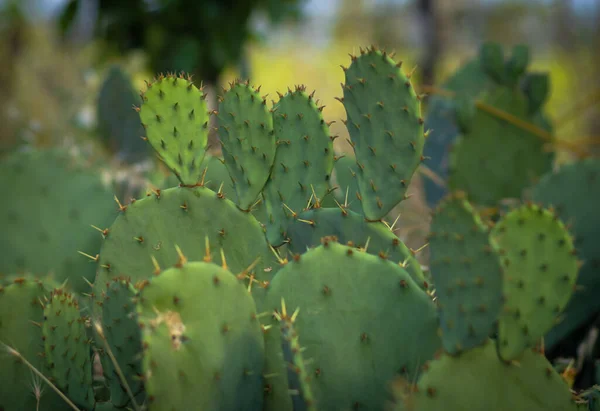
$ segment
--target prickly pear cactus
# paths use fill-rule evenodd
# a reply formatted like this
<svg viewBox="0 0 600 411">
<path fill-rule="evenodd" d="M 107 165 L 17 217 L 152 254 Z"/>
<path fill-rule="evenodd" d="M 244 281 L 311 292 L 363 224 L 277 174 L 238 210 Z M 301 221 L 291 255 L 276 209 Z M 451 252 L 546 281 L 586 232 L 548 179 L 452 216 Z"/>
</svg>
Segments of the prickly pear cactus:
<svg viewBox="0 0 600 411">
<path fill-rule="evenodd" d="M 493 410 L 568 411 L 575 411 L 579 409 L 573 398 L 569 388 L 542 353 L 527 349 L 517 363 L 505 363 L 498 358 L 493 340 L 483 346 L 472 349 L 456 357 L 445 354 L 427 364 L 421 378 L 415 385 L 405 381 L 398 381 L 396 388 L 397 403 L 395 411 L 432 411 Z"/>
<path fill-rule="evenodd" d="M 78 300 L 71 294 L 61 289 L 53 289 L 44 305 L 44 319 L 42 323 L 42 333 L 44 344 L 44 356 L 46 363 L 45 371 L 51 376 L 55 385 L 64 392 L 73 403 L 88 410 L 93 409 L 95 402 L 92 386 L 92 362 L 91 341 L 88 340 L 85 322 L 87 320 L 80 314 Z"/>
<path fill-rule="evenodd" d="M 420 366 L 429 359 L 441 345 L 437 335 L 437 317 L 435 307 L 429 295 L 420 289 L 407 272 L 396 263 L 343 245 L 326 238 L 320 246 L 292 259 L 273 280 L 268 297 L 271 310 L 280 310 L 282 297 L 288 307 L 298 308 L 302 314 L 296 318 L 295 325 L 302 336 L 301 342 L 306 348 L 302 356 L 312 359 L 307 371 L 312 377 L 311 387 L 318 409 L 382 409 L 387 397 L 387 382 L 398 373 L 414 376 Z M 287 366 L 282 360 L 280 334 L 271 330 L 266 334 L 267 365 L 266 410 L 292 410 L 292 402 L 288 395 Z"/>
<path fill-rule="evenodd" d="M 202 172 L 200 165 L 204 157 L 208 138 L 208 117 L 207 106 L 205 101 L 206 95 L 192 83 L 190 79 L 179 76 L 169 75 L 165 77 L 161 75 L 155 81 L 148 83 L 147 90 L 142 93 L 142 103 L 139 109 L 140 118 L 146 132 L 147 139 L 164 163 L 175 173 L 183 185 L 195 185 L 199 180 Z"/>
<path fill-rule="evenodd" d="M 33 149 L 13 153 L 3 158 L 0 164 L 0 189 L 5 193 L 9 193 L 0 204 L 0 218 L 3 228 L 0 234 L 0 247 L 4 256 L 0 261 L 0 272 L 9 273 L 29 272 L 35 275 L 53 275 L 55 280 L 60 283 L 67 281 L 67 287 L 77 292 L 90 292 L 87 281 L 93 281 L 96 265 L 77 253 L 98 249 L 103 235 L 93 227 L 104 227 L 112 223 L 117 213 L 111 189 L 104 184 L 99 173 L 92 169 L 86 169 L 77 159 L 58 149 Z"/>
<path fill-rule="evenodd" d="M 571 224 L 570 230 L 574 235 L 574 244 L 578 252 L 578 258 L 583 261 L 583 265 L 580 269 L 577 282 L 578 290 L 570 301 L 564 313 L 564 320 L 550 331 L 546 338 L 547 347 L 551 347 L 568 334 L 594 316 L 600 309 L 600 302 L 596 296 L 600 286 L 600 246 L 597 240 L 600 230 L 600 214 L 597 209 L 600 202 L 600 160 L 591 158 L 564 166 L 556 172 L 548 173 L 533 187 L 531 196 L 534 201 L 543 203 L 546 207 L 553 207 L 557 214 L 565 224 Z"/>
<path fill-rule="evenodd" d="M 237 196 L 237 205 L 244 210 L 248 210 L 255 204 L 267 181 L 274 161 L 276 146 L 273 128 L 273 119 L 266 105 L 266 100 L 260 97 L 258 90 L 253 89 L 248 82 L 244 83 L 235 82 L 221 95 L 218 111 L 219 137 L 222 144 L 224 162 L 232 178 Z"/>
<path fill-rule="evenodd" d="M 150 280 L 142 289 L 137 308 L 144 346 L 143 362 L 144 376 L 150 409 L 157 410 L 244 410 L 261 411 L 263 398 L 262 385 L 262 370 L 264 358 L 264 348 L 263 335 L 254 303 L 244 284 L 225 268 L 209 262 L 187 262 L 183 256 L 175 267 L 166 270 Z"/>
<path fill-rule="evenodd" d="M 335 160 L 334 171 L 332 178 L 332 188 L 337 187 L 333 192 L 334 195 L 338 204 L 342 205 L 351 211 L 353 211 L 359 214 L 363 214 L 362 204 L 357 197 L 359 191 L 356 173 L 358 167 L 355 158 L 349 155 L 344 155 Z"/>
<path fill-rule="evenodd" d="M 573 292 L 578 270 L 578 262 L 571 236 L 559 218 L 547 209 L 534 205 L 527 205 L 511 211 L 496 224 L 491 233 L 491 237 L 498 245 L 505 277 L 503 292 L 506 300 L 498 326 L 498 350 L 501 358 L 508 361 L 518 359 L 526 348 L 535 346 L 556 322 L 558 316 L 565 308 Z"/>
<path fill-rule="evenodd" d="M 405 198 L 406 190 L 416 169 L 423 159 L 424 133 L 420 99 L 415 92 L 410 79 L 386 53 L 371 48 L 352 58 L 351 64 L 345 71 L 345 82 L 343 86 L 343 102 L 347 115 L 345 123 L 350 135 L 358 166 L 357 175 L 360 197 L 365 216 L 369 220 L 380 220 L 394 207 Z"/>
<path fill-rule="evenodd" d="M 277 148 L 272 172 L 264 191 L 268 219 L 267 224 L 267 238 L 273 246 L 280 246 L 286 238 L 287 226 L 294 216 L 314 202 L 318 202 L 328 193 L 330 176 L 334 165 L 333 137 L 329 135 L 329 128 L 323 119 L 321 112 L 323 107 L 319 107 L 312 94 L 307 94 L 305 87 L 300 86 L 282 96 L 272 109 Z"/>
<path fill-rule="evenodd" d="M 4 344 L 16 351 L 27 361 L 39 370 L 45 370 L 43 357 L 44 349 L 44 343 L 42 339 L 42 323 L 44 319 L 44 310 L 42 303 L 47 291 L 42 283 L 21 277 L 14 279 L 10 285 L 0 285 L 0 382 L 0 408 L 6 411 L 36 410 L 45 411 L 62 410 L 67 408 L 63 400 L 38 377 L 27 366 L 18 356 L 13 354 Z"/>
<path fill-rule="evenodd" d="M 489 337 L 495 330 L 496 322 L 503 304 L 502 286 L 503 277 L 495 243 L 489 239 L 489 229 L 481 220 L 474 209 L 464 198 L 464 193 L 455 193 L 442 201 L 433 215 L 429 238 L 431 274 L 435 285 L 437 299 L 440 310 L 440 322 L 444 349 L 451 354 L 456 354 L 462 351 L 486 343 Z"/>
</svg>

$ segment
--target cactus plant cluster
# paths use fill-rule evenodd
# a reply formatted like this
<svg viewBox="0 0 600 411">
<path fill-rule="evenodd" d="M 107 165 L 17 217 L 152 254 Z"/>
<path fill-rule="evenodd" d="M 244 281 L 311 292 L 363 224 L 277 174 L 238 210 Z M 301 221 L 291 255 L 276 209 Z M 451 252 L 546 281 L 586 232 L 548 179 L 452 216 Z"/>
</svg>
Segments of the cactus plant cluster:
<svg viewBox="0 0 600 411">
<path fill-rule="evenodd" d="M 5 355 L 0 358 L 0 409 L 77 410 L 349 410 L 358 409 L 439 410 L 490 409 L 567 410 L 586 409 L 595 405 L 595 390 L 577 395 L 545 357 L 543 339 L 563 311 L 581 309 L 573 294 L 579 271 L 582 244 L 572 238 L 563 217 L 594 215 L 576 197 L 557 205 L 559 187 L 596 170 L 585 165 L 561 170 L 562 177 L 543 178 L 533 196 L 544 204 L 523 203 L 493 222 L 479 212 L 478 195 L 456 192 L 445 198 L 434 213 L 429 240 L 431 263 L 425 271 L 413 251 L 395 235 L 385 216 L 405 198 L 415 171 L 423 161 L 427 135 L 418 92 L 393 57 L 373 46 L 352 57 L 345 73 L 342 98 L 354 158 L 334 156 L 333 140 L 314 94 L 301 85 L 289 90 L 270 106 L 250 82 L 235 81 L 219 97 L 219 109 L 208 113 L 204 93 L 184 75 L 161 75 L 147 85 L 137 109 L 147 141 L 178 180 L 164 182 L 131 202 L 116 198 L 108 209 L 117 216 L 96 230 L 98 244 L 77 244 L 97 272 L 90 288 L 68 288 L 78 274 L 62 271 L 55 277 L 65 285 L 46 278 L 36 281 L 10 267 L 0 281 L 0 341 L 5 344 Z M 497 53 L 490 56 L 489 75 L 512 88 L 525 68 L 521 49 L 499 70 Z M 208 116 L 215 116 L 223 149 L 223 159 L 207 155 Z M 99 360 L 104 378 L 93 376 Z M 2 184 L 14 184 L 20 188 L 13 174 Z M 575 232 L 588 236 L 584 222 Z M 28 170 L 16 160 L 12 168 Z M 34 264 L 24 267 L 35 275 Z M 90 192 L 80 200 L 90 202 Z"/>
</svg>

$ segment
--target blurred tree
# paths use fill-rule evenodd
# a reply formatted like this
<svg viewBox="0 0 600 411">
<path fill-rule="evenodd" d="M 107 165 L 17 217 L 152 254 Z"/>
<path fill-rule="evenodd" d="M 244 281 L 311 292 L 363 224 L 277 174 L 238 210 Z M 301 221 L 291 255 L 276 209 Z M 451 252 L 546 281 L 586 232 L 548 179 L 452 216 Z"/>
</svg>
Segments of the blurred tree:
<svg viewBox="0 0 600 411">
<path fill-rule="evenodd" d="M 429 85 L 435 84 L 435 78 L 436 62 L 442 58 L 442 42 L 443 42 L 440 13 L 436 0 L 417 0 L 417 6 L 422 23 L 421 27 L 423 34 L 425 46 L 421 59 L 422 83 Z"/>
</svg>

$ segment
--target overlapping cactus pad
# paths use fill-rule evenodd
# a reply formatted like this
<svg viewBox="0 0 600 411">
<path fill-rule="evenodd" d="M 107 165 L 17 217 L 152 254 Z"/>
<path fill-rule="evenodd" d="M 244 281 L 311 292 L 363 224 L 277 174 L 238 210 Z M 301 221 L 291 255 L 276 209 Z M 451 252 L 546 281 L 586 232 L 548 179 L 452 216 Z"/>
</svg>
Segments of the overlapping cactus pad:
<svg viewBox="0 0 600 411">
<path fill-rule="evenodd" d="M 354 408 L 381 409 L 386 400 L 386 383 L 398 373 L 414 376 L 420 366 L 431 357 L 441 344 L 437 336 L 437 319 L 435 307 L 430 298 L 397 263 L 340 244 L 325 237 L 322 245 L 290 261 L 275 277 L 268 296 L 269 306 L 272 310 L 280 310 L 282 297 L 288 307 L 299 307 L 300 313 L 295 322 L 296 329 L 301 336 L 301 343 L 305 349 L 302 356 L 312 359 L 307 371 L 311 376 L 311 386 L 317 409 L 350 409 Z M 267 362 L 267 409 L 286 411 L 292 409 L 291 401 L 287 393 L 286 363 L 282 361 L 280 336 L 278 332 L 268 331 L 266 340 Z"/>
<path fill-rule="evenodd" d="M 144 378 L 151 410 L 260 410 L 263 399 L 261 374 L 264 358 L 264 348 L 263 335 L 253 300 L 245 285 L 226 269 L 210 262 L 187 262 L 181 259 L 175 267 L 167 269 L 144 286 L 139 297 L 138 312 L 143 338 L 144 353 L 143 360 Z"/>
</svg>

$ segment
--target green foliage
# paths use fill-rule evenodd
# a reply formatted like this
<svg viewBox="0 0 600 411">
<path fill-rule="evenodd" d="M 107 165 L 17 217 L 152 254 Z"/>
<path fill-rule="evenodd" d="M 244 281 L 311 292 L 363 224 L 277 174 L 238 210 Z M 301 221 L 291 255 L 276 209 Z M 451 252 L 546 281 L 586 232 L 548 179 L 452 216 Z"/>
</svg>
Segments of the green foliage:
<svg viewBox="0 0 600 411">
<path fill-rule="evenodd" d="M 189 410 L 261 410 L 263 400 L 261 371 L 264 359 L 264 342 L 254 303 L 243 282 L 239 280 L 226 269 L 209 262 L 187 262 L 180 260 L 175 267 L 166 270 L 150 280 L 142 289 L 137 308 L 144 347 L 143 366 L 150 407 L 154 410 L 184 409 Z"/>
<path fill-rule="evenodd" d="M 350 135 L 358 166 L 357 175 L 359 190 L 365 217 L 369 220 L 380 220 L 403 199 L 413 174 L 422 160 L 424 140 L 423 120 L 421 116 L 420 99 L 416 94 L 410 82 L 410 76 L 405 75 L 389 56 L 373 48 L 352 59 L 350 67 L 345 70 L 345 78 L 343 103 L 347 114 L 346 126 Z"/>
</svg>

